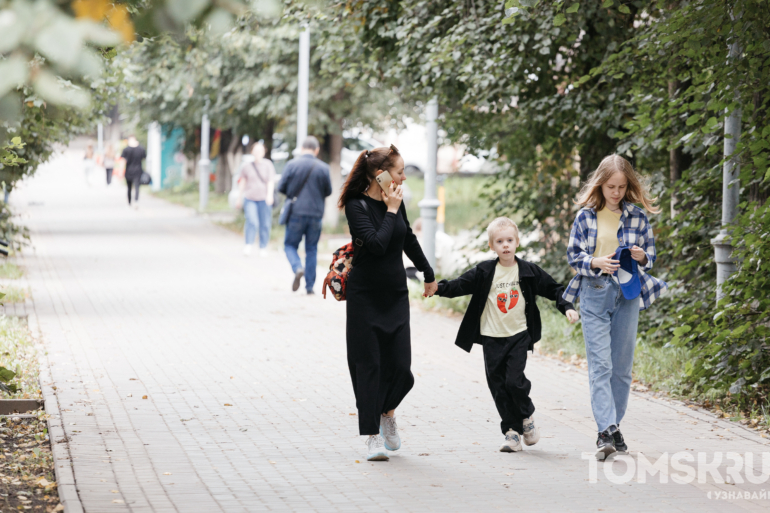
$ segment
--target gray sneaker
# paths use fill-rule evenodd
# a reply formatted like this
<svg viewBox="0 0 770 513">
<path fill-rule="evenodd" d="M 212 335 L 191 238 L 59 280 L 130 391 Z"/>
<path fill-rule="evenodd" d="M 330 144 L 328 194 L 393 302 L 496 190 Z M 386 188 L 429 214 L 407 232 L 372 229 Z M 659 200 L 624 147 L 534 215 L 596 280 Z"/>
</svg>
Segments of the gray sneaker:
<svg viewBox="0 0 770 513">
<path fill-rule="evenodd" d="M 517 452 L 522 450 L 521 436 L 513 430 L 511 428 L 506 434 L 505 440 L 500 448 L 500 452 Z"/>
<path fill-rule="evenodd" d="M 304 276 L 304 269 L 300 268 L 302 269 L 297 270 L 295 274 L 294 280 L 292 286 L 292 291 L 296 292 L 299 289 L 302 277 Z"/>
<path fill-rule="evenodd" d="M 530 446 L 535 444 L 540 440 L 540 435 L 539 428 L 536 427 L 533 417 L 531 417 L 523 420 L 523 441 L 525 445 Z"/>
<path fill-rule="evenodd" d="M 388 461 L 389 458 L 385 449 L 383 439 L 380 435 L 370 435 L 366 443 L 368 448 L 367 461 Z"/>
<path fill-rule="evenodd" d="M 384 415 L 381 416 L 380 434 L 384 441 L 385 448 L 390 451 L 395 451 L 401 448 L 401 441 L 397 429 L 395 417 L 391 417 Z"/>
</svg>

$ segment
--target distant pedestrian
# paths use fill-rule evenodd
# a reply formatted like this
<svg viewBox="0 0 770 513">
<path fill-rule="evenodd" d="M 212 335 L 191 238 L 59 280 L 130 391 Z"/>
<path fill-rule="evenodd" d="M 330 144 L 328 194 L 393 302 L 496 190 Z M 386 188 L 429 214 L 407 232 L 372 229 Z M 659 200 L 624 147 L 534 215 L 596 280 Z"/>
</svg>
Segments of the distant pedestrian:
<svg viewBox="0 0 770 513">
<path fill-rule="evenodd" d="M 579 296 L 588 369 L 592 411 L 598 427 L 596 458 L 602 460 L 616 451 L 627 452 L 628 448 L 619 428 L 627 407 L 632 379 L 632 367 L 637 335 L 639 311 L 647 308 L 667 287 L 666 283 L 647 274 L 656 259 L 653 231 L 643 209 L 633 204 L 640 203 L 648 212 L 657 213 L 661 210 L 653 205 L 655 201 L 629 162 L 619 155 L 612 155 L 603 159 L 579 193 L 576 203 L 581 206 L 572 227 L 567 252 L 568 261 L 577 273 L 562 297 L 571 303 Z"/>
<path fill-rule="evenodd" d="M 139 192 L 142 173 L 143 173 L 142 162 L 146 157 L 146 151 L 139 143 L 136 137 L 133 134 L 128 137 L 128 146 L 121 152 L 121 158 L 125 160 L 125 175 L 128 191 L 128 202 L 131 206 L 131 192 L 133 187 L 135 192 L 134 203 L 134 207 L 138 209 Z"/>
<path fill-rule="evenodd" d="M 85 153 L 83 162 L 84 166 L 84 172 L 86 183 L 90 188 L 91 185 L 91 176 L 96 164 L 95 158 L 94 149 L 92 144 L 88 144 Z"/>
<path fill-rule="evenodd" d="M 348 274 L 346 309 L 347 360 L 358 411 L 359 434 L 366 436 L 367 461 L 388 461 L 387 451 L 397 451 L 401 445 L 394 412 L 415 384 L 411 369 L 411 343 L 409 294 L 402 254 L 406 254 L 424 276 L 424 296 L 433 296 L 437 287 L 433 271 L 411 229 L 403 203 L 404 161 L 395 146 L 363 151 L 356 161 L 342 190 L 338 205 L 344 208 L 355 247 L 355 264 Z"/>
<path fill-rule="evenodd" d="M 324 200 L 331 194 L 332 190 L 329 166 L 317 158 L 320 148 L 318 140 L 310 135 L 303 141 L 300 156 L 288 162 L 282 175 L 278 190 L 289 198 L 296 198 L 293 205 L 290 218 L 286 224 L 285 251 L 290 264 L 295 275 L 292 287 L 293 292 L 298 290 L 304 275 L 307 294 L 312 295 L 316 277 L 317 257 L 317 248 L 322 229 L 322 220 L 324 213 Z M 304 236 L 306 260 L 304 268 L 298 253 L 298 247 Z"/>
<path fill-rule="evenodd" d="M 266 256 L 272 222 L 272 206 L 274 202 L 274 194 L 276 175 L 273 163 L 265 157 L 266 149 L 261 141 L 252 144 L 250 155 L 245 156 L 239 174 L 238 183 L 241 194 L 245 219 L 245 244 L 243 252 L 247 256 L 251 254 L 257 232 L 259 232 L 260 256 Z"/>
<path fill-rule="evenodd" d="M 106 181 L 109 186 L 112 180 L 113 172 L 115 165 L 115 152 L 114 148 L 112 144 L 108 144 L 105 150 L 104 159 L 104 166 L 106 173 Z"/>
<path fill-rule="evenodd" d="M 513 220 L 499 216 L 487 227 L 489 248 L 497 254 L 497 259 L 484 261 L 454 280 L 442 280 L 438 286 L 437 295 L 452 298 L 467 295 L 472 295 L 457 336 L 456 345 L 469 352 L 475 344 L 482 344 L 487 382 L 501 419 L 500 427 L 505 438 L 499 450 L 503 452 L 517 452 L 522 450 L 522 445 L 534 445 L 539 441 L 540 435 L 534 419 L 535 406 L 530 397 L 531 383 L 524 374 L 528 353 L 541 338 L 541 320 L 537 302 L 537 296 L 554 301 L 556 308 L 574 324 L 579 317 L 572 304 L 561 297 L 565 288 L 538 266 L 515 256 L 520 240 L 519 229 Z"/>
</svg>

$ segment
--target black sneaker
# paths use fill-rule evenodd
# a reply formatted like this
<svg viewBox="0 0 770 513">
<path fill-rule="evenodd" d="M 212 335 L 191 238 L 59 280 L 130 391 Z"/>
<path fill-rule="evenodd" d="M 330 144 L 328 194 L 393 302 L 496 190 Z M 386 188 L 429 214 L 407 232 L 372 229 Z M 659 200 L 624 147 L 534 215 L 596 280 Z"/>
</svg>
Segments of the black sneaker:
<svg viewBox="0 0 770 513">
<path fill-rule="evenodd" d="M 309 296 L 315 295 L 315 292 L 312 290 L 307 290 L 307 295 L 311 295 Z"/>
<path fill-rule="evenodd" d="M 608 430 L 599 433 L 596 444 L 597 446 L 597 450 L 595 454 L 597 460 L 603 461 L 610 455 L 616 452 L 614 437 Z"/>
<path fill-rule="evenodd" d="M 299 289 L 302 277 L 304 276 L 304 269 L 299 269 L 295 274 L 294 281 L 292 287 L 292 291 L 296 292 Z"/>
<path fill-rule="evenodd" d="M 618 452 L 627 453 L 628 451 L 628 447 L 624 440 L 624 439 L 619 429 L 612 434 L 614 442 L 615 447 Z"/>
</svg>

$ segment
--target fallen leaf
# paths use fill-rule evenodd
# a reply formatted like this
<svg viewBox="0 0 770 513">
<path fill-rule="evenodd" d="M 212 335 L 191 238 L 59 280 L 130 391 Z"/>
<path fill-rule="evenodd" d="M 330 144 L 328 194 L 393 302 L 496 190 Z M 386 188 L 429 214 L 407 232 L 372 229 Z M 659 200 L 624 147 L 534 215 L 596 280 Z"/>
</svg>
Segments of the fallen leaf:
<svg viewBox="0 0 770 513">
<path fill-rule="evenodd" d="M 228 403 L 224 403 L 224 406 L 232 406 L 232 404 Z"/>
<path fill-rule="evenodd" d="M 360 463 L 360 461 L 359 460 L 355 460 L 355 463 Z"/>
<path fill-rule="evenodd" d="M 43 477 L 40 477 L 35 483 L 40 486 L 42 487 L 46 487 L 50 485 L 51 484 L 48 480 Z"/>
<path fill-rule="evenodd" d="M 53 512 L 57 512 L 64 511 L 64 507 L 61 503 L 57 505 L 56 508 L 53 509 Z"/>
<path fill-rule="evenodd" d="M 172 473 L 170 472 L 164 472 L 164 475 L 172 475 Z"/>
<path fill-rule="evenodd" d="M 116 499 L 112 501 L 112 503 L 121 504 L 125 503 L 123 502 L 125 501 L 118 499 Z"/>
<path fill-rule="evenodd" d="M 270 464 L 274 464 L 277 462 L 273 461 L 269 461 Z"/>
<path fill-rule="evenodd" d="M 143 399 L 148 399 L 148 396 L 147 395 L 143 395 L 142 398 Z"/>
<path fill-rule="evenodd" d="M 110 492 L 115 494 L 120 493 L 118 490 L 111 490 Z"/>
<path fill-rule="evenodd" d="M 350 416 L 354 416 L 357 414 L 355 413 L 349 413 Z"/>
</svg>

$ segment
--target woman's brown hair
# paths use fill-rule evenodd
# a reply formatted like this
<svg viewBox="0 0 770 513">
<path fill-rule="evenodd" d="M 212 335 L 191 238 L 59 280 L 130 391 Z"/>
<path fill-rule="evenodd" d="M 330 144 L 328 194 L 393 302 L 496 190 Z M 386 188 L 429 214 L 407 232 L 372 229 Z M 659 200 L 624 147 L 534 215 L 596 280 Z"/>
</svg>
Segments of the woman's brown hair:
<svg viewBox="0 0 770 513">
<path fill-rule="evenodd" d="M 350 173 L 342 189 L 338 204 L 339 209 L 343 209 L 348 201 L 366 191 L 375 177 L 378 170 L 382 170 L 389 171 L 395 165 L 396 158 L 400 156 L 398 149 L 393 144 L 388 147 L 379 147 L 372 150 L 368 150 L 362 151 L 352 168 Z"/>
<path fill-rule="evenodd" d="M 650 196 L 649 187 L 638 175 L 631 164 L 624 158 L 619 155 L 610 155 L 603 159 L 596 170 L 591 174 L 579 193 L 575 203 L 583 207 L 593 208 L 597 211 L 602 210 L 606 203 L 601 187 L 607 182 L 616 171 L 623 173 L 627 180 L 627 188 L 623 200 L 632 203 L 640 203 L 649 212 L 656 214 L 660 212 L 660 208 L 653 205 L 657 199 Z"/>
</svg>

